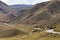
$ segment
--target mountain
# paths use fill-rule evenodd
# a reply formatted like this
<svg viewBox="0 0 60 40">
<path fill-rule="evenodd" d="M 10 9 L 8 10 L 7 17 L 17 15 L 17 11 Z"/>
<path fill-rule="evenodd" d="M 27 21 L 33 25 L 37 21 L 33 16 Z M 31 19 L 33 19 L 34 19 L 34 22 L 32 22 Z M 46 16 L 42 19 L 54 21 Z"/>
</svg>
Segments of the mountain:
<svg viewBox="0 0 60 40">
<path fill-rule="evenodd" d="M 60 1 L 49 1 L 47 2 L 39 3 L 35 5 L 31 8 L 26 10 L 24 13 L 26 15 L 22 16 L 22 17 L 19 21 L 21 24 L 28 25 L 26 24 L 36 26 L 42 28 L 40 27 L 44 28 L 48 27 L 46 28 L 53 27 L 57 29 L 60 27 L 57 28 L 58 24 L 60 24 L 60 20 L 59 22 L 60 18 Z M 58 31 L 59 31 L 59 30 L 58 29 Z"/>
<path fill-rule="evenodd" d="M 20 9 L 17 11 L 12 8 L 4 3 L 2 2 L 0 2 L 1 3 L 0 6 L 1 4 L 0 8 L 2 12 L 0 13 L 1 17 L 0 21 L 3 22 L 11 22 L 9 23 L 13 22 L 14 23 L 24 24 L 28 25 L 27 24 L 35 26 L 36 25 L 40 27 L 46 27 L 51 25 L 57 22 L 58 22 L 58 21 L 60 18 L 59 14 L 60 16 L 60 11 L 59 13 L 60 9 L 60 5 L 59 7 L 60 3 L 60 1 L 49 1 L 47 2 L 39 3 L 35 5 L 34 5 L 30 8 Z M 2 7 L 1 8 L 1 6 L 2 6 Z M 6 13 L 5 14 L 5 12 L 6 12 Z M 2 16 L 3 15 L 5 16 Z"/>
<path fill-rule="evenodd" d="M 0 2 L 0 38 L 5 38 L 3 37 L 7 38 L 5 37 L 10 37 L 14 36 L 18 34 L 22 34 L 21 35 L 25 33 L 17 29 L 13 28 L 10 26 L 6 25 L 6 23 L 10 23 L 10 22 L 15 20 L 18 16 L 18 15 L 17 11 L 13 9 L 8 5 L 1 1 Z"/>
<path fill-rule="evenodd" d="M 37 22 L 38 21 L 46 20 L 45 21 L 45 22 L 48 21 L 56 15 L 60 13 L 59 12 L 60 8 L 59 10 L 60 6 L 59 8 L 60 1 L 55 1 L 53 2 L 49 1 L 51 2 L 46 2 L 37 4 L 30 9 L 25 12 L 29 14 L 25 14 L 27 15 L 20 20 L 22 23 L 29 24 L 33 24 Z"/>
<path fill-rule="evenodd" d="M 32 6 L 32 5 L 20 4 L 14 4 L 16 5 L 11 5 L 12 8 L 17 10 L 20 9 L 31 8 Z"/>
<path fill-rule="evenodd" d="M 0 9 L 0 21 L 3 22 L 10 22 L 17 19 L 20 19 L 22 15 L 26 15 L 24 14 L 22 13 L 31 7 L 33 6 L 31 5 L 27 5 L 23 4 L 19 5 L 13 5 L 14 7 L 13 8 L 10 6 L 1 1 L 0 2 L 0 6 L 1 4 Z M 15 8 L 19 8 L 17 10 L 13 9 Z M 4 15 L 4 16 L 3 17 L 3 15 Z"/>
<path fill-rule="evenodd" d="M 17 15 L 17 11 L 13 9 L 9 6 L 3 2 L 1 0 L 0 3 L 0 21 L 2 22 L 3 21 L 7 21 L 9 18 L 10 20 L 10 18 L 12 15 L 17 16 L 16 13 Z M 10 15 L 10 16 L 9 17 L 9 15 Z"/>
<path fill-rule="evenodd" d="M 41 12 L 41 13 L 39 12 L 44 10 L 43 6 L 44 8 L 45 6 L 46 5 L 50 2 L 45 2 L 43 3 L 39 3 L 33 6 L 33 7 L 26 11 L 26 13 L 28 13 L 26 16 L 21 19 L 21 22 L 27 24 L 25 23 L 30 24 L 32 24 L 37 23 L 35 22 L 42 20 L 46 20 L 44 19 L 49 20 L 51 17 L 51 15 L 46 12 Z"/>
<path fill-rule="evenodd" d="M 2 40 L 10 40 L 8 39 L 13 40 L 47 40 L 45 39 L 49 40 L 53 39 L 51 40 L 59 40 L 60 36 L 60 1 L 56 0 L 58 1 L 53 0 L 55 1 L 50 1 L 39 3 L 28 8 L 26 8 L 20 9 L 20 8 L 16 10 L 17 9 L 14 9 L 10 6 L 1 1 L 0 2 L 0 36 Z M 46 30 L 50 29 L 49 30 L 53 29 L 56 33 L 52 32 L 54 33 L 45 32 Z M 12 36 L 14 37 L 11 37 Z M 8 38 L 5 38 L 6 37 Z"/>
</svg>

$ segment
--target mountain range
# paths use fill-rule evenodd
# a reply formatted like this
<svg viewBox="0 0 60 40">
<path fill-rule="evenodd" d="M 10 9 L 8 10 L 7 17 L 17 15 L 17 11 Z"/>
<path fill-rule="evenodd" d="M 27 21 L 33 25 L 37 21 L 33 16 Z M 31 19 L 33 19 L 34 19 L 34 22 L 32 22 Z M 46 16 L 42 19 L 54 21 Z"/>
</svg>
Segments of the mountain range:
<svg viewBox="0 0 60 40">
<path fill-rule="evenodd" d="M 16 5 L 11 5 L 12 8 L 17 10 L 22 9 L 28 8 L 32 7 L 32 5 L 20 4 L 14 4 Z"/>
<path fill-rule="evenodd" d="M 1 4 L 0 9 L 0 22 L 7 23 L 17 23 L 26 25 L 30 25 L 42 27 L 49 27 L 53 25 L 54 27 L 55 25 L 53 24 L 57 24 L 60 23 L 59 19 L 60 21 L 60 1 L 51 1 L 39 3 L 35 5 L 31 6 L 33 5 L 13 5 L 12 7 L 6 4 L 1 1 L 0 2 L 0 6 Z M 17 10 L 13 9 L 15 8 L 19 9 Z"/>
</svg>

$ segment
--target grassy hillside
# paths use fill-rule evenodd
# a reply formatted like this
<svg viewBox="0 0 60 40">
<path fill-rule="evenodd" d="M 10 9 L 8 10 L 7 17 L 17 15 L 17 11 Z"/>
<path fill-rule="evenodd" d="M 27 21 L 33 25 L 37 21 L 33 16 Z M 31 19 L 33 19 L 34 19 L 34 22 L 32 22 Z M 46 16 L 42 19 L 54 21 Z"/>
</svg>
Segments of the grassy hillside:
<svg viewBox="0 0 60 40">
<path fill-rule="evenodd" d="M 1 40 L 60 40 L 59 36 L 60 38 L 60 35 L 56 34 L 51 34 L 43 32 L 35 32 L 37 33 L 32 33 L 22 36 L 18 35 L 13 37 L 3 38 L 0 39 Z"/>
<path fill-rule="evenodd" d="M 4 14 L 1 13 L 0 16 L 0 20 L 2 20 L 0 23 L 0 40 L 60 40 L 60 35 L 58 34 L 53 33 L 49 33 L 45 32 L 46 29 L 50 29 L 53 28 L 54 30 L 55 31 L 60 32 L 60 1 L 49 1 L 47 2 L 39 3 L 35 5 L 31 8 L 20 10 L 17 12 L 16 10 L 12 10 L 9 6 L 7 6 L 4 4 L 0 2 L 2 6 L 4 5 L 5 7 L 1 7 L 1 9 L 4 9 L 3 11 L 4 11 L 6 10 L 3 8 L 7 7 L 5 8 L 10 12 L 7 14 L 2 13 Z M 39 30 L 35 28 L 41 28 Z M 10 10 L 8 10 L 8 9 L 9 9 Z M 5 20 L 4 21 L 4 19 L 5 19 Z M 3 21 L 5 22 L 2 22 Z M 7 22 L 6 23 L 6 21 L 7 21 Z M 9 23 L 8 24 L 8 22 L 9 22 Z"/>
</svg>

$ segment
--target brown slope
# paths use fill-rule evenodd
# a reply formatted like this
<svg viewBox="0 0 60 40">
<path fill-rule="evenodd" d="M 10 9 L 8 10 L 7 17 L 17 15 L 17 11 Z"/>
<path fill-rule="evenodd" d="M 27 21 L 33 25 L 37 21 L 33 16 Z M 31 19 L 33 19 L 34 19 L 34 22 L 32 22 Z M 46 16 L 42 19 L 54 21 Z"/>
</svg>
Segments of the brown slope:
<svg viewBox="0 0 60 40">
<path fill-rule="evenodd" d="M 27 19 L 24 18 L 26 17 L 23 18 L 22 23 L 28 23 L 26 24 L 30 23 L 34 23 L 38 21 L 43 19 L 44 21 L 44 19 L 47 20 L 48 20 L 52 17 L 54 17 L 52 15 L 59 12 L 60 8 L 59 10 L 60 6 L 59 8 L 60 1 L 55 1 L 51 2 L 41 9 L 36 11 L 33 13 L 34 15 L 28 18 L 26 16 Z"/>
<path fill-rule="evenodd" d="M 18 16 L 16 15 L 18 15 L 16 10 L 14 10 L 9 6 L 3 2 L 1 0 L 0 3 L 0 22 L 8 22 L 12 20 L 16 17 Z"/>
<path fill-rule="evenodd" d="M 33 7 L 29 9 L 25 12 L 27 14 L 19 21 L 22 21 L 27 18 L 30 18 L 28 17 L 35 15 L 33 13 L 38 10 L 39 10 L 47 4 L 49 2 L 45 2 L 43 3 L 39 3 L 33 6 Z"/>
</svg>

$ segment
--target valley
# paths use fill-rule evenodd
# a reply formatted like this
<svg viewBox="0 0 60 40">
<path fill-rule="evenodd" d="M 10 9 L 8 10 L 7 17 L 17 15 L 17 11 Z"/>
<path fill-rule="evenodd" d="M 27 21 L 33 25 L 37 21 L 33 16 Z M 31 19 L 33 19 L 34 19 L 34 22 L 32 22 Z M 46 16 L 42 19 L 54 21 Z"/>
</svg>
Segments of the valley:
<svg viewBox="0 0 60 40">
<path fill-rule="evenodd" d="M 25 4 L 17 5 L 11 5 L 13 6 L 8 5 L 1 1 L 0 2 L 0 40 L 60 40 L 60 1 L 58 0 L 51 1 L 53 0 L 45 2 L 34 4 L 36 5 L 23 5 Z"/>
</svg>

